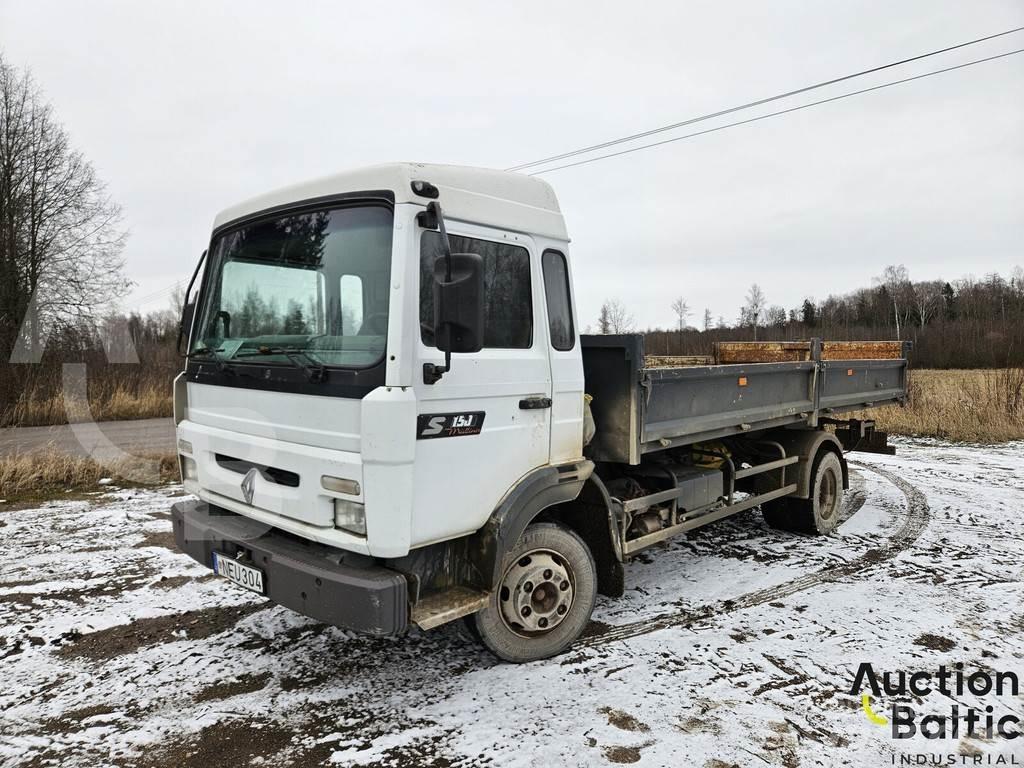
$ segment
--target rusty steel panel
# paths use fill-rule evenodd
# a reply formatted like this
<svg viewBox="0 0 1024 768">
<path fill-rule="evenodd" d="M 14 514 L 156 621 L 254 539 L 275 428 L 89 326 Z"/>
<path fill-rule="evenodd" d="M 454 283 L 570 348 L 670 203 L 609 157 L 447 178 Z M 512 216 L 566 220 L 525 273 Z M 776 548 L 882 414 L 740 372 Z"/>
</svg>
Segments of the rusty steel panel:
<svg viewBox="0 0 1024 768">
<path fill-rule="evenodd" d="M 781 342 L 767 341 L 765 342 L 716 342 L 715 347 L 715 361 L 720 364 L 788 362 L 808 361 L 812 359 L 811 342 Z"/>
<path fill-rule="evenodd" d="M 822 345 L 821 359 L 829 361 L 834 360 L 894 360 L 903 358 L 903 342 L 897 341 L 824 341 Z"/>
</svg>

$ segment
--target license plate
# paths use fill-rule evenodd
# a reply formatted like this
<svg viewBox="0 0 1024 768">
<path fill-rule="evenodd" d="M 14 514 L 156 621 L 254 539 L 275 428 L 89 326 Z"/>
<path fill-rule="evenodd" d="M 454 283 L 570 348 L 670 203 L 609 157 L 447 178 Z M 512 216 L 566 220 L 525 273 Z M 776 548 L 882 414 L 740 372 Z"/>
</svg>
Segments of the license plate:
<svg viewBox="0 0 1024 768">
<path fill-rule="evenodd" d="M 263 572 L 259 569 L 243 564 L 236 560 L 219 553 L 213 552 L 213 570 L 219 575 L 247 589 L 265 595 Z"/>
</svg>

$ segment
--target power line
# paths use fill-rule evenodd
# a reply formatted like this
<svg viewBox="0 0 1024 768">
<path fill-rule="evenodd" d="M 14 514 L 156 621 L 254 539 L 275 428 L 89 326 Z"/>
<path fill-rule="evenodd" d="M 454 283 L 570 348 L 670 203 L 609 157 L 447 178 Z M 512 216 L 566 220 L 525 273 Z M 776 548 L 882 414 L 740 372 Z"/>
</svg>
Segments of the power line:
<svg viewBox="0 0 1024 768">
<path fill-rule="evenodd" d="M 169 294 L 183 285 L 183 281 L 180 280 L 173 284 L 149 294 L 144 295 L 133 301 L 131 306 L 141 306 L 150 303 L 166 294 Z"/>
<path fill-rule="evenodd" d="M 679 128 L 684 126 L 729 114 L 852 79 L 983 42 L 1024 30 L 1024 26 L 968 41 L 944 48 L 799 88 L 790 91 L 649 130 L 515 166 L 505 169 L 509 171 L 518 171 L 556 161 Z"/>
<path fill-rule="evenodd" d="M 746 124 L 832 102 L 854 96 L 917 80 L 1017 54 L 1024 53 L 1024 48 L 1004 53 L 886 83 L 778 111 L 696 132 L 582 160 L 532 172 L 528 175 L 537 175 L 587 164 L 598 161 L 711 133 L 733 127 Z"/>
</svg>

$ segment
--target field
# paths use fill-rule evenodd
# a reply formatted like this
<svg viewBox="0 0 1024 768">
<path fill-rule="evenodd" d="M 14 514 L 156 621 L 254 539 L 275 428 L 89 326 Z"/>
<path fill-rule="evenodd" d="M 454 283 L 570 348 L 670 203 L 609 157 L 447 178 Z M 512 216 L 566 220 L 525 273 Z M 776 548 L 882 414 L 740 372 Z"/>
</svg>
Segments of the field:
<svg viewBox="0 0 1024 768">
<path fill-rule="evenodd" d="M 741 766 L 882 766 L 901 755 L 952 755 L 973 759 L 1024 761 L 1024 738 L 891 739 L 889 728 L 870 722 L 851 686 L 860 662 L 870 662 L 878 672 L 930 670 L 960 662 L 966 670 L 1022 671 L 1024 653 L 1024 518 L 1019 514 L 1024 485 L 1024 442 L 983 448 L 898 438 L 898 456 L 851 455 L 853 477 L 838 534 L 820 540 L 769 530 L 755 509 L 669 542 L 629 564 L 624 599 L 600 599 L 588 634 L 573 650 L 555 659 L 521 666 L 502 665 L 479 647 L 461 623 L 393 639 L 366 639 L 314 622 L 236 588 L 174 550 L 167 510 L 180 493 L 176 488 L 111 490 L 83 500 L 53 502 L 1 513 L 0 652 L 6 679 L 0 691 L 0 762 L 6 765 L 115 766 L 299 765 L 383 766 L 690 765 L 706 768 Z M 923 698 L 882 695 L 869 705 L 883 716 L 900 701 L 923 713 L 949 714 L 951 705 L 991 707 L 997 716 L 1024 714 L 1024 697 L 1006 694 L 942 696 L 937 691 Z"/>
<path fill-rule="evenodd" d="M 0 499 L 11 503 L 59 497 L 67 494 L 94 491 L 111 482 L 118 482 L 122 484 L 151 485 L 179 480 L 177 458 L 173 455 L 149 455 L 133 456 L 111 461 L 99 461 L 93 458 L 72 455 L 56 450 L 49 450 L 42 453 L 27 453 L 0 457 Z"/>
<path fill-rule="evenodd" d="M 1024 439 L 1024 368 L 980 370 L 912 370 L 910 376 L 910 404 L 906 407 L 890 406 L 859 414 L 866 418 L 875 418 L 880 428 L 896 435 L 933 437 L 956 441 L 992 443 Z"/>
<path fill-rule="evenodd" d="M 0 426 L 50 426 L 76 420 L 76 414 L 83 411 L 94 421 L 110 421 L 140 419 L 172 415 L 171 379 L 160 375 L 140 377 L 137 381 L 126 382 L 112 381 L 90 383 L 87 403 L 68 396 L 63 391 L 50 388 L 26 390 L 7 411 L 0 413 Z M 72 407 L 66 407 L 70 398 Z"/>
</svg>

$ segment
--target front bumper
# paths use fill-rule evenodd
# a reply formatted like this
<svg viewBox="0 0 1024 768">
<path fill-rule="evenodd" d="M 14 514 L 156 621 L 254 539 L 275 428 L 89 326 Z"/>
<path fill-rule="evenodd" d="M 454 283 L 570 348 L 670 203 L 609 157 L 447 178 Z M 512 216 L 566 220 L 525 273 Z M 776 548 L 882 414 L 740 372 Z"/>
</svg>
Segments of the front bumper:
<svg viewBox="0 0 1024 768">
<path fill-rule="evenodd" d="M 372 558 L 307 541 L 256 521 L 200 501 L 174 503 L 171 512 L 177 547 L 203 565 L 212 568 L 212 552 L 217 551 L 235 558 L 242 551 L 247 562 L 263 570 L 266 596 L 272 601 L 325 623 L 372 635 L 392 635 L 404 631 L 408 623 L 407 581 L 401 574 L 377 564 Z"/>
</svg>

